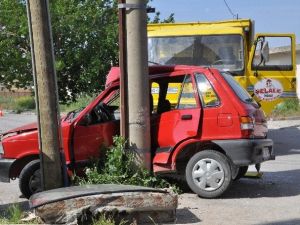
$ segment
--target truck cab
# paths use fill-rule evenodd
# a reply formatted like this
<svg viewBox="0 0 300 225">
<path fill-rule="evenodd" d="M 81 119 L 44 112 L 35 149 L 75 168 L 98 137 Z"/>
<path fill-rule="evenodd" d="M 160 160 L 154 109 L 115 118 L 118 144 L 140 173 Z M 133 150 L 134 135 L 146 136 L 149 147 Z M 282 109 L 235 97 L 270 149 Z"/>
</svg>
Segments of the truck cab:
<svg viewBox="0 0 300 225">
<path fill-rule="evenodd" d="M 278 104 L 284 100 L 297 97 L 296 92 L 296 79 L 295 34 L 283 34 L 261 33 L 255 34 L 254 29 L 254 22 L 248 19 L 233 20 L 210 22 L 175 23 L 165 24 L 148 24 L 148 56 L 150 64 L 171 65 L 179 64 L 184 65 L 192 65 L 208 67 L 213 67 L 231 74 L 241 86 L 245 88 L 261 105 L 266 114 L 269 115 Z M 278 53 L 279 48 L 284 48 L 285 53 L 289 55 L 286 60 L 281 60 Z"/>
<path fill-rule="evenodd" d="M 152 171 L 157 174 L 172 174 L 185 179 L 191 189 L 201 197 L 212 198 L 220 196 L 230 187 L 231 182 L 243 172 L 248 165 L 257 164 L 274 158 L 273 141 L 267 138 L 267 126 L 265 116 L 254 99 L 226 72 L 215 69 L 192 66 L 154 66 L 149 68 L 149 78 L 152 89 L 150 96 L 151 122 L 151 139 Z M 83 109 L 72 111 L 62 118 L 61 123 L 63 146 L 67 166 L 70 175 L 88 165 L 91 158 L 100 158 L 103 146 L 111 146 L 113 136 L 119 134 L 120 127 L 119 92 L 119 81 L 120 73 L 119 68 L 112 68 L 107 77 L 106 87 L 104 91 Z M 38 134 L 36 125 L 32 124 L 9 131 L 1 135 L 0 150 L 0 180 L 7 183 L 11 179 L 19 178 L 20 189 L 26 198 L 39 190 L 39 163 Z M 158 96 L 154 102 L 154 93 Z"/>
</svg>

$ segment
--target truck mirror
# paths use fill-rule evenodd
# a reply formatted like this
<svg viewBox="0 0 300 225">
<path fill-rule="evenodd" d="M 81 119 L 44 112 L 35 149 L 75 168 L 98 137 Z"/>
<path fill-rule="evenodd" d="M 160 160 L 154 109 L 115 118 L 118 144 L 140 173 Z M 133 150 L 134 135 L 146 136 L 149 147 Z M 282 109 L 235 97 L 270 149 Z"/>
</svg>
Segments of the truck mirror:
<svg viewBox="0 0 300 225">
<path fill-rule="evenodd" d="M 261 48 L 260 52 L 262 60 L 264 63 L 269 61 L 269 49 L 268 40 L 267 42 L 264 38 L 261 44 Z"/>
<path fill-rule="evenodd" d="M 265 66 L 266 62 L 269 62 L 269 46 L 268 41 L 267 41 L 265 36 L 259 36 L 255 42 L 255 57 L 256 59 L 253 65 L 256 67 L 263 66 Z"/>
</svg>

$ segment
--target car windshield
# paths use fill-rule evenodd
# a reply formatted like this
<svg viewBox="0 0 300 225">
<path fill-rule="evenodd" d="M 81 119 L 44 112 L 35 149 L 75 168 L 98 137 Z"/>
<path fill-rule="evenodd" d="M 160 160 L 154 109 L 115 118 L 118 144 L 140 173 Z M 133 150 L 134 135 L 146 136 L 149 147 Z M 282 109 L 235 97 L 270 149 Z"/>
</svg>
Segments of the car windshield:
<svg viewBox="0 0 300 225">
<path fill-rule="evenodd" d="M 243 39 L 241 35 L 208 35 L 202 36 L 199 35 L 195 36 L 187 36 L 165 37 L 148 37 L 148 55 L 150 63 L 166 65 L 178 64 L 206 66 L 212 66 L 223 71 L 229 71 L 237 73 L 244 69 L 244 60 Z"/>
<path fill-rule="evenodd" d="M 243 102 L 248 103 L 255 104 L 257 106 L 259 105 L 256 102 L 244 88 L 234 79 L 230 73 L 226 72 L 221 72 L 222 76 L 224 77 L 227 82 L 231 87 L 235 93 Z"/>
<path fill-rule="evenodd" d="M 81 108 L 76 109 L 69 112 L 67 114 L 64 120 L 67 121 L 67 120 L 71 121 L 76 118 L 79 114 L 85 107 L 81 107 Z"/>
</svg>

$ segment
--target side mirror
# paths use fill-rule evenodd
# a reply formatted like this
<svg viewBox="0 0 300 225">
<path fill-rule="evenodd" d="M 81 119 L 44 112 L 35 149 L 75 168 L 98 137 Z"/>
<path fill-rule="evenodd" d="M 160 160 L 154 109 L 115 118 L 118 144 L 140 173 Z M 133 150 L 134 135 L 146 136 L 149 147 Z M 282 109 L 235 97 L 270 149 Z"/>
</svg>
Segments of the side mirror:
<svg viewBox="0 0 300 225">
<path fill-rule="evenodd" d="M 83 126 L 87 126 L 91 124 L 92 122 L 92 118 L 90 113 L 89 113 L 85 115 L 84 116 L 81 120 L 80 119 L 79 125 Z"/>
<path fill-rule="evenodd" d="M 261 43 L 261 48 L 260 53 L 262 60 L 264 63 L 269 61 L 269 48 L 268 41 L 265 41 L 263 38 L 263 41 Z"/>
</svg>

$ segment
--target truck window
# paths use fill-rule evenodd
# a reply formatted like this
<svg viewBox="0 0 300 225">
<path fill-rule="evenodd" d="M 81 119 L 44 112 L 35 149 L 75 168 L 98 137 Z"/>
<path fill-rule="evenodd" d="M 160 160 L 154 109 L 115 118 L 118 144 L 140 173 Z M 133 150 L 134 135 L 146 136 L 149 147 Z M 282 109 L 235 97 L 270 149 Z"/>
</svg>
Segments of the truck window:
<svg viewBox="0 0 300 225">
<path fill-rule="evenodd" d="M 237 73 L 244 70 L 244 56 L 243 39 L 241 35 L 234 34 L 230 35 L 201 35 L 187 36 L 165 37 L 148 37 L 148 52 L 149 62 L 162 64 L 163 65 L 181 64 L 188 65 L 213 66 L 221 70 L 234 72 Z"/>
<path fill-rule="evenodd" d="M 261 36 L 257 38 L 255 46 L 255 53 L 252 62 L 252 70 L 268 70 L 285 71 L 293 69 L 292 62 L 292 53 L 291 49 L 292 41 L 290 37 L 286 37 L 278 36 L 274 37 L 268 36 Z"/>
<path fill-rule="evenodd" d="M 203 108 L 204 107 L 211 107 L 218 106 L 220 103 L 219 97 L 217 95 L 215 91 L 210 83 L 207 79 L 204 74 L 197 73 L 196 75 L 197 89 L 198 87 L 199 96 L 201 100 Z"/>
</svg>

